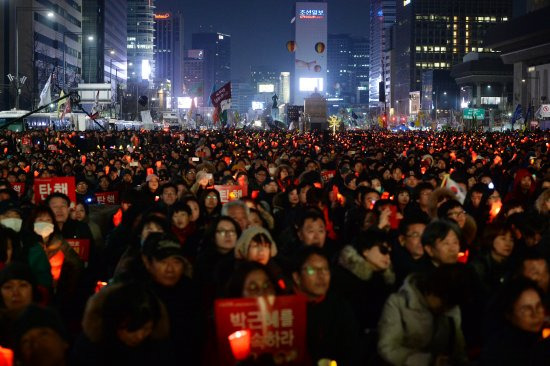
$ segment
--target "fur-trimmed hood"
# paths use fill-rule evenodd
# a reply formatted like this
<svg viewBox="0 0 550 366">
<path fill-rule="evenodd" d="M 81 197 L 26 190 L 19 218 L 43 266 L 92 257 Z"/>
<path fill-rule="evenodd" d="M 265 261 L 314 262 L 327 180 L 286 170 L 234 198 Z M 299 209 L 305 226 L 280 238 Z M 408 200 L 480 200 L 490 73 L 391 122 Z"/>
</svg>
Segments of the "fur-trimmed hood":
<svg viewBox="0 0 550 366">
<path fill-rule="evenodd" d="M 439 206 L 439 203 L 446 199 L 447 200 L 457 200 L 456 195 L 453 191 L 447 188 L 439 187 L 434 190 L 430 195 L 429 200 L 429 214 L 432 219 L 437 217 L 437 210 Z"/>
<path fill-rule="evenodd" d="M 341 266 L 349 271 L 361 280 L 366 281 L 370 280 L 375 272 L 375 268 L 361 255 L 357 251 L 353 246 L 347 245 L 342 250 L 338 259 L 338 262 Z M 393 284 L 395 281 L 395 275 L 391 266 L 383 272 L 383 276 L 385 284 Z"/>
<path fill-rule="evenodd" d="M 82 322 L 83 332 L 90 341 L 94 343 L 99 343 L 105 341 L 103 312 L 103 308 L 108 296 L 112 294 L 124 285 L 122 284 L 114 284 L 103 288 L 89 299 L 86 306 Z M 170 335 L 170 326 L 168 313 L 163 303 L 159 300 L 158 300 L 160 307 L 160 319 L 156 324 L 149 338 L 153 340 L 166 340 Z"/>
</svg>

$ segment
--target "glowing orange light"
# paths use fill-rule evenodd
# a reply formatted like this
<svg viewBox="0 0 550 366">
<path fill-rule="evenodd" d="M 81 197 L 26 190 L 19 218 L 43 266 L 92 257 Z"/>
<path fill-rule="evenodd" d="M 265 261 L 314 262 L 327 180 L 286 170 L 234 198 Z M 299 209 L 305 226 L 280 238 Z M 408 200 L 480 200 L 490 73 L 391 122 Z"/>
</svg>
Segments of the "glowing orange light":
<svg viewBox="0 0 550 366">
<path fill-rule="evenodd" d="M 249 330 L 241 330 L 233 333 L 228 336 L 229 341 L 233 355 L 235 359 L 240 361 L 245 359 L 249 356 L 250 352 L 250 341 L 251 335 Z"/>
<path fill-rule="evenodd" d="M 490 221 L 492 222 L 496 217 L 499 213 L 502 207 L 502 202 L 499 200 L 492 203 L 491 208 L 489 213 L 490 215 Z"/>
<path fill-rule="evenodd" d="M 167 13 L 163 14 L 155 14 L 154 17 L 156 19 L 169 19 L 171 15 L 169 14 L 171 13 Z"/>
</svg>

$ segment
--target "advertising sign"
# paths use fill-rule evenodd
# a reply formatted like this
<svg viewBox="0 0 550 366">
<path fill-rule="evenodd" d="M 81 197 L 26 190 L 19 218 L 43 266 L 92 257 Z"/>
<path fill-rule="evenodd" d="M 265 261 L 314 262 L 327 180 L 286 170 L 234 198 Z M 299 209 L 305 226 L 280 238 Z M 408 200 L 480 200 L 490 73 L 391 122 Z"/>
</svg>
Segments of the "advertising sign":
<svg viewBox="0 0 550 366">
<path fill-rule="evenodd" d="M 278 297 L 266 297 L 217 300 L 215 304 L 215 315 L 218 344 L 222 365 L 230 365 L 235 363 L 228 337 L 236 332 L 244 330 L 250 331 L 249 348 L 251 355 L 260 355 L 264 353 L 269 353 L 277 356 L 281 363 L 304 364 L 306 321 L 306 305 L 305 298 L 297 296 L 280 296 Z"/>
</svg>

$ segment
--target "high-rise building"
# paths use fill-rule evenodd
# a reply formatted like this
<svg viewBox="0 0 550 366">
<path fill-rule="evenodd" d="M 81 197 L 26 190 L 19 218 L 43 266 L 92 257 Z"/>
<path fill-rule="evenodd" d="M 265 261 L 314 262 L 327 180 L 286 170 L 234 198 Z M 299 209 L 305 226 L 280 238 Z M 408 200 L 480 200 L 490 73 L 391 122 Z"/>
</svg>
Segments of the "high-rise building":
<svg viewBox="0 0 550 366">
<path fill-rule="evenodd" d="M 384 105 L 380 103 L 380 90 L 384 90 L 385 86 L 383 84 L 386 72 L 384 62 L 385 52 L 388 47 L 389 38 L 388 33 L 396 19 L 396 2 L 403 2 L 400 0 L 372 0 L 370 10 L 370 57 L 369 80 L 369 107 L 376 108 Z"/>
<path fill-rule="evenodd" d="M 257 88 L 249 82 L 244 82 L 236 81 L 231 83 L 232 103 L 231 109 L 243 114 L 247 113 L 252 107 L 252 103 L 257 92 Z"/>
<path fill-rule="evenodd" d="M 308 97 L 313 93 L 326 94 L 327 84 L 327 9 L 328 7 L 326 2 L 297 2 L 294 8 L 294 12 L 292 20 L 292 42 L 294 42 L 294 66 L 292 96 L 293 104 L 300 105 L 304 104 L 304 99 Z"/>
<path fill-rule="evenodd" d="M 290 103 L 291 87 L 291 83 L 290 72 L 282 72 L 280 73 L 279 84 L 279 103 L 282 104 L 286 104 Z"/>
<path fill-rule="evenodd" d="M 186 51 L 184 61 L 184 86 L 183 84 L 184 94 L 189 96 L 198 98 L 198 106 L 206 106 L 203 102 L 204 94 L 204 51 L 193 49 Z"/>
<path fill-rule="evenodd" d="M 352 47 L 351 58 L 349 67 L 352 73 L 351 89 L 354 94 L 355 92 L 355 98 L 354 102 L 357 104 L 368 104 L 369 100 L 369 75 L 370 59 L 369 50 L 370 50 L 368 37 L 352 37 Z"/>
<path fill-rule="evenodd" d="M 13 84 L 3 91 L 4 106 L 14 107 L 15 103 L 15 84 L 17 72 L 19 77 L 20 95 L 19 100 L 20 108 L 29 109 L 37 105 L 40 92 L 50 76 L 56 75 L 56 84 L 63 82 L 63 69 L 66 70 L 66 86 L 73 86 L 82 80 L 82 0 L 62 1 L 16 0 L 2 1 L 0 16 L 0 29 L 2 29 L 2 56 L 3 72 L 1 84 Z M 9 73 L 15 81 L 10 81 Z M 9 89 L 11 95 L 7 96 Z"/>
<path fill-rule="evenodd" d="M 153 0 L 128 0 L 127 23 L 127 48 L 128 70 L 128 83 L 134 84 L 153 80 L 155 71 L 154 56 L 154 10 L 155 8 Z M 152 87 L 152 83 L 147 86 Z"/>
<path fill-rule="evenodd" d="M 207 33 L 196 33 L 192 34 L 192 49 L 203 49 L 203 81 L 203 98 L 205 105 L 208 105 L 208 101 L 213 89 L 218 89 L 231 80 L 231 35 L 213 32 Z"/>
<path fill-rule="evenodd" d="M 452 66 L 461 62 L 464 55 L 470 52 L 492 52 L 485 44 L 483 39 L 488 28 L 496 24 L 507 21 L 512 16 L 512 0 L 456 0 L 451 2 L 435 0 L 419 0 L 409 1 L 397 1 L 397 19 L 395 31 L 395 79 L 393 87 L 395 95 L 393 99 L 399 102 L 395 105 L 399 113 L 409 114 L 411 93 L 419 93 L 421 89 L 422 72 L 428 70 L 445 70 L 449 72 Z M 437 85 L 437 79 L 432 82 Z"/>
<path fill-rule="evenodd" d="M 332 97 L 350 96 L 352 93 L 352 80 L 353 76 L 350 67 L 352 64 L 352 46 L 353 42 L 352 37 L 348 34 L 328 34 L 327 55 L 327 93 Z"/>
<path fill-rule="evenodd" d="M 82 31 L 86 45 L 83 49 L 83 79 L 89 83 L 106 83 L 111 82 L 117 85 L 126 83 L 127 75 L 127 28 L 119 24 L 126 24 L 127 18 L 127 0 L 83 0 L 82 7 L 83 20 Z"/>
<path fill-rule="evenodd" d="M 278 86 L 279 78 L 279 73 L 273 68 L 265 66 L 255 66 L 251 68 L 250 78 L 252 85 L 256 85 L 260 83 L 272 83 Z"/>
<path fill-rule="evenodd" d="M 183 78 L 184 56 L 184 40 L 183 15 L 180 13 L 167 13 L 155 14 L 155 70 L 156 68 L 155 79 L 158 83 L 169 83 L 171 88 L 172 97 L 179 97 L 183 95 Z"/>
</svg>

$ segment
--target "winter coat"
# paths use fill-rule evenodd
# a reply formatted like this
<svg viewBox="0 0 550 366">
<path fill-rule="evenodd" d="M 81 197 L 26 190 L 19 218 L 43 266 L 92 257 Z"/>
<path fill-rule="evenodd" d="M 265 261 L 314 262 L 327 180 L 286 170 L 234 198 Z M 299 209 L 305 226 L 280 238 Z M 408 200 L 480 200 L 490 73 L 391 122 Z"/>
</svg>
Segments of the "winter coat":
<svg viewBox="0 0 550 366">
<path fill-rule="evenodd" d="M 494 365 L 505 366 L 528 365 L 533 351 L 536 347 L 540 337 L 540 333 L 529 333 L 507 324 L 497 327 L 497 328 L 488 340 L 480 356 L 480 365 Z"/>
<path fill-rule="evenodd" d="M 355 315 L 362 330 L 369 329 L 375 329 L 379 319 L 382 309 L 387 298 L 394 290 L 393 286 L 395 282 L 395 275 L 391 267 L 384 271 L 375 271 L 375 268 L 360 254 L 356 250 L 353 246 L 349 245 L 342 250 L 338 259 L 338 263 L 333 273 L 331 280 L 331 289 L 351 304 Z"/>
<path fill-rule="evenodd" d="M 460 310 L 457 305 L 441 315 L 434 315 L 428 307 L 423 294 L 416 288 L 416 280 L 417 276 L 413 274 L 406 279 L 404 284 L 398 292 L 391 295 L 385 304 L 379 324 L 379 333 L 378 352 L 383 359 L 392 365 L 430 366 L 437 356 L 445 354 L 449 357 L 452 365 L 460 365 L 466 362 L 464 338 L 461 329 L 461 319 Z"/>
<path fill-rule="evenodd" d="M 76 341 L 72 353 L 72 364 L 79 366 L 90 366 L 94 365 L 111 366 L 146 366 L 155 364 L 162 365 L 174 365 L 173 352 L 168 342 L 168 338 L 170 334 L 170 328 L 167 310 L 160 301 L 161 315 L 159 321 L 155 324 L 151 335 L 139 345 L 135 347 L 129 347 L 118 340 L 114 334 L 107 334 L 111 331 L 105 329 L 105 316 L 103 309 L 106 299 L 119 288 L 119 283 L 105 288 L 90 298 L 87 304 L 82 323 L 83 331 Z"/>
</svg>

